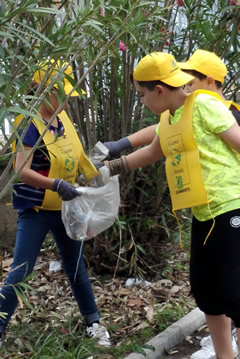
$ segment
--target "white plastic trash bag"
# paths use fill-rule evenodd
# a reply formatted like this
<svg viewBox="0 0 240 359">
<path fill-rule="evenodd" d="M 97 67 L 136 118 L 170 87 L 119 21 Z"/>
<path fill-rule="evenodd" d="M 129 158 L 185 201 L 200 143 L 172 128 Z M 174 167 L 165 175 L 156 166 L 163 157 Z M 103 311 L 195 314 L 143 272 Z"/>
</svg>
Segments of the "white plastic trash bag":
<svg viewBox="0 0 240 359">
<path fill-rule="evenodd" d="M 69 201 L 63 201 L 62 208 L 62 219 L 69 237 L 76 240 L 88 239 L 96 236 L 111 226 L 114 222 L 118 215 L 120 200 L 120 193 L 118 176 L 109 177 L 107 183 L 100 187 L 77 187 L 82 193 L 82 195 Z"/>
</svg>

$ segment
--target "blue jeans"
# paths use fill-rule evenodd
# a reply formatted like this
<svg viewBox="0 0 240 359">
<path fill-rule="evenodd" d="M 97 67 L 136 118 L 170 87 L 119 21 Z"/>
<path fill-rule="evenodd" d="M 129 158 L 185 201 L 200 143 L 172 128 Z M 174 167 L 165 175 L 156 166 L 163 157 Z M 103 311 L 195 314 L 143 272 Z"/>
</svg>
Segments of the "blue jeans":
<svg viewBox="0 0 240 359">
<path fill-rule="evenodd" d="M 4 312 L 8 313 L 6 319 L 0 319 L 0 332 L 4 331 L 17 305 L 18 301 L 14 290 L 10 285 L 16 284 L 24 280 L 32 272 L 38 255 L 42 246 L 44 239 L 50 230 L 52 233 L 60 254 L 63 268 L 68 277 L 75 298 L 79 307 L 81 313 L 84 317 L 86 324 L 88 325 L 99 320 L 99 314 L 96 305 L 91 285 L 85 265 L 82 252 L 79 261 L 81 242 L 70 239 L 67 234 L 61 218 L 61 211 L 47 211 L 41 210 L 38 212 L 32 209 L 19 211 L 18 220 L 16 242 L 15 246 L 13 262 L 11 266 L 11 270 L 8 275 L 1 291 L 0 300 L 0 312 Z M 76 271 L 78 265 L 77 274 Z"/>
</svg>

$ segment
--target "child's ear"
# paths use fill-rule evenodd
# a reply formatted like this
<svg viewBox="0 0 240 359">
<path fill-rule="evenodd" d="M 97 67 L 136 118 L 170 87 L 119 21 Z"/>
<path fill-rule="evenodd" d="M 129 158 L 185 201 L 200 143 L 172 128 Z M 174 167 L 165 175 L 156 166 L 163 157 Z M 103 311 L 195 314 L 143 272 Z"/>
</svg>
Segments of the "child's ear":
<svg viewBox="0 0 240 359">
<path fill-rule="evenodd" d="M 160 85 L 156 85 L 154 90 L 158 92 L 159 95 L 163 93 L 164 91 L 164 87 Z"/>
<path fill-rule="evenodd" d="M 207 76 L 206 79 L 208 85 L 214 85 L 215 81 L 215 79 L 211 76 Z"/>
</svg>

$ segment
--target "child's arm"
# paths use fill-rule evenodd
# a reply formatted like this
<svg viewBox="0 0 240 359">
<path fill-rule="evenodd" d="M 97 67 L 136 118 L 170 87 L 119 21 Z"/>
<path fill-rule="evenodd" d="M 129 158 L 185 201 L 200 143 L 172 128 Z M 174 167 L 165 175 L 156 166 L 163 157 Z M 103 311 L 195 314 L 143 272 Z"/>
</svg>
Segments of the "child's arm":
<svg viewBox="0 0 240 359">
<path fill-rule="evenodd" d="M 220 136 L 227 144 L 238 152 L 240 153 L 240 128 L 236 121 L 229 129 L 219 134 Z"/>
<path fill-rule="evenodd" d="M 33 158 L 33 153 L 27 162 L 22 169 L 20 173 L 20 180 L 24 183 L 31 186 L 40 188 L 44 189 L 48 189 L 58 193 L 62 198 L 63 200 L 67 201 L 72 199 L 82 194 L 76 190 L 77 189 L 70 184 L 62 179 L 58 179 L 50 178 L 39 173 L 31 169 L 31 166 Z M 19 170 L 24 162 L 26 157 L 29 155 L 32 150 L 32 148 L 28 146 L 24 145 L 25 152 L 19 151 L 16 156 L 15 173 Z"/>
<path fill-rule="evenodd" d="M 33 153 L 25 165 L 22 169 L 20 175 L 20 180 L 26 184 L 35 187 L 37 187 L 45 189 L 51 189 L 54 181 L 54 178 L 50 178 L 42 175 L 35 171 L 31 169 L 32 160 L 33 158 Z M 16 157 L 15 172 L 17 172 L 21 167 L 26 158 L 32 150 L 32 148 L 28 146 L 24 145 L 25 153 L 21 150 L 19 150 Z"/>
<path fill-rule="evenodd" d="M 164 156 L 161 148 L 159 138 L 156 134 L 151 144 L 136 151 L 126 156 L 126 158 L 129 170 L 131 170 L 149 165 L 159 160 Z"/>
<path fill-rule="evenodd" d="M 153 125 L 145 128 L 133 134 L 123 138 L 117 141 L 107 142 L 103 144 L 108 148 L 109 152 L 109 159 L 111 159 L 115 157 L 119 157 L 122 151 L 131 149 L 140 146 L 148 145 L 152 142 L 154 138 L 156 133 L 155 132 L 157 125 Z"/>
<path fill-rule="evenodd" d="M 131 170 L 146 166 L 155 162 L 159 160 L 164 156 L 162 150 L 160 146 L 159 138 L 157 134 L 151 144 L 136 151 L 132 153 L 127 156 L 123 156 L 117 160 L 107 161 L 104 162 L 109 168 L 111 176 L 122 173 L 126 173 Z"/>
<path fill-rule="evenodd" d="M 156 134 L 156 129 L 157 125 L 151 125 L 127 137 L 131 144 L 132 148 L 134 148 L 140 146 L 151 144 Z"/>
</svg>

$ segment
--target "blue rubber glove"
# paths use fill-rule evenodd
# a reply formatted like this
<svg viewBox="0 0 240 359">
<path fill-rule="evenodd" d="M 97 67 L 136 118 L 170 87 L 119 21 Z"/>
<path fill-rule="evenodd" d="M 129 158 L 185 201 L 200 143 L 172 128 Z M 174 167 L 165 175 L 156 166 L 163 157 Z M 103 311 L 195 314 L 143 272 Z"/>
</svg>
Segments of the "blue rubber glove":
<svg viewBox="0 0 240 359">
<path fill-rule="evenodd" d="M 76 197 L 81 195 L 82 193 L 79 191 L 68 182 L 67 182 L 62 179 L 61 180 L 57 179 L 53 182 L 52 191 L 56 192 L 61 196 L 62 200 L 67 201 L 71 200 Z"/>
<path fill-rule="evenodd" d="M 127 137 L 125 137 L 117 141 L 107 142 L 103 142 L 104 146 L 108 148 L 109 152 L 108 157 L 108 159 L 118 158 L 120 155 L 122 151 L 133 148 L 132 147 L 131 144 Z"/>
<path fill-rule="evenodd" d="M 104 162 L 98 161 L 92 161 L 93 164 L 98 171 L 101 167 L 105 166 L 104 165 Z"/>
</svg>

